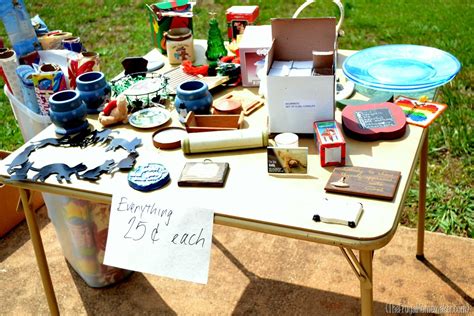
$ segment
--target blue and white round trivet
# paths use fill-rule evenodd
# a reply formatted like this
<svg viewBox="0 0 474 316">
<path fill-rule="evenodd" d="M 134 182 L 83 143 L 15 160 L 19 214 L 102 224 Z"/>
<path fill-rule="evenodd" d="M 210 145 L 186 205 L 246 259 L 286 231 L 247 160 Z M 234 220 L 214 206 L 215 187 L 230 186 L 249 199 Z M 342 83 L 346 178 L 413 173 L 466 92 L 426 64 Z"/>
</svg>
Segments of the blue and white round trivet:
<svg viewBox="0 0 474 316">
<path fill-rule="evenodd" d="M 148 164 L 139 165 L 135 167 L 129 172 L 128 177 L 128 182 L 131 187 L 136 190 L 146 192 L 158 189 L 162 187 L 168 183 L 170 179 L 169 173 L 165 166 L 161 164 L 157 163 L 146 163 Z"/>
</svg>

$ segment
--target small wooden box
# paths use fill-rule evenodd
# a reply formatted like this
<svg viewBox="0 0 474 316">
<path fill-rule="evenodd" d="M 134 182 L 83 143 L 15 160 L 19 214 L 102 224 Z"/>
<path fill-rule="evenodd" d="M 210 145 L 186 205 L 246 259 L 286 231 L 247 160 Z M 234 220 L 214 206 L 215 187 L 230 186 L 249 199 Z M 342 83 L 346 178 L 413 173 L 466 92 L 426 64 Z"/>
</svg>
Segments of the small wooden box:
<svg viewBox="0 0 474 316">
<path fill-rule="evenodd" d="M 199 132 L 215 131 L 234 130 L 239 129 L 242 127 L 244 120 L 244 113 L 242 112 L 238 115 L 195 115 L 194 112 L 189 112 L 186 118 L 185 125 L 188 133 Z"/>
<path fill-rule="evenodd" d="M 319 152 L 321 166 L 325 167 L 328 166 L 345 166 L 346 144 L 340 128 L 339 127 L 335 121 L 330 121 L 318 121 L 313 123 L 316 145 Z"/>
</svg>

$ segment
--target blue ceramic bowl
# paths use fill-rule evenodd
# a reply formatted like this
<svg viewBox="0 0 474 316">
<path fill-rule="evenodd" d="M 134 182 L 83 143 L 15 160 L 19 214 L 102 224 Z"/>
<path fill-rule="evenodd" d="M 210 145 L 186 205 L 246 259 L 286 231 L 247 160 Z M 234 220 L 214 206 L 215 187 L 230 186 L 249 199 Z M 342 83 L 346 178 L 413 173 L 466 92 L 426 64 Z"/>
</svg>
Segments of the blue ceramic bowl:
<svg viewBox="0 0 474 316">
<path fill-rule="evenodd" d="M 48 100 L 49 105 L 51 110 L 55 112 L 68 112 L 73 110 L 81 106 L 82 102 L 80 96 L 78 92 L 74 90 L 64 90 L 57 92 L 50 96 Z"/>
<path fill-rule="evenodd" d="M 78 92 L 74 90 L 63 90 L 52 95 L 49 99 L 49 103 L 50 107 L 49 111 L 50 119 L 56 127 L 56 133 L 63 135 L 68 135 L 77 133 L 88 127 L 87 114 L 87 109 L 86 105 L 82 103 Z"/>
<path fill-rule="evenodd" d="M 197 114 L 209 114 L 210 110 L 213 100 L 212 96 L 209 91 L 207 84 L 201 81 L 193 81 L 195 80 L 185 82 L 179 85 L 176 90 L 175 106 L 177 111 L 179 111 L 181 105 L 184 104 L 188 112 L 192 111 Z"/>
<path fill-rule="evenodd" d="M 94 114 L 98 113 L 102 110 L 104 106 L 110 99 L 111 94 L 111 90 L 110 86 L 106 80 L 105 76 L 102 72 L 94 71 L 90 72 L 84 73 L 78 76 L 76 80 L 76 90 L 80 93 L 80 97 L 83 103 L 87 106 L 88 112 Z"/>
</svg>

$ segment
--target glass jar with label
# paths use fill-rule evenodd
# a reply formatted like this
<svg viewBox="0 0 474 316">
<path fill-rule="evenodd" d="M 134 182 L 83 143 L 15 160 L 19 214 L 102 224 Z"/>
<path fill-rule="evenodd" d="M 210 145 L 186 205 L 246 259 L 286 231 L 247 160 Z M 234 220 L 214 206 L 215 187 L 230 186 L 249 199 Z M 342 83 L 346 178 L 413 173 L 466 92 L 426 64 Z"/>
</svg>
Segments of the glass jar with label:
<svg viewBox="0 0 474 316">
<path fill-rule="evenodd" d="M 174 28 L 176 29 L 171 29 L 167 32 L 164 33 L 164 35 L 166 42 L 167 53 L 170 64 L 181 64 L 185 60 L 189 60 L 193 62 L 195 60 L 194 51 L 193 38 L 191 30 L 188 28 Z"/>
</svg>

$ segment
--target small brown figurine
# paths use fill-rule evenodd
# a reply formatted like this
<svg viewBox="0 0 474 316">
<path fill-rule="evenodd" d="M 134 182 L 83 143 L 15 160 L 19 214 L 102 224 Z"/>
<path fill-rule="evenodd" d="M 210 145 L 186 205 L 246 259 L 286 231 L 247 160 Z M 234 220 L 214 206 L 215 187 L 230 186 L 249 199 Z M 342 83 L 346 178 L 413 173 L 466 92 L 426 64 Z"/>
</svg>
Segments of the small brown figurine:
<svg viewBox="0 0 474 316">
<path fill-rule="evenodd" d="M 127 101 L 125 95 L 119 95 L 116 100 L 111 100 L 104 108 L 104 110 L 100 113 L 98 118 L 100 123 L 104 126 L 108 126 L 121 123 L 128 123 L 128 118 Z"/>
</svg>

